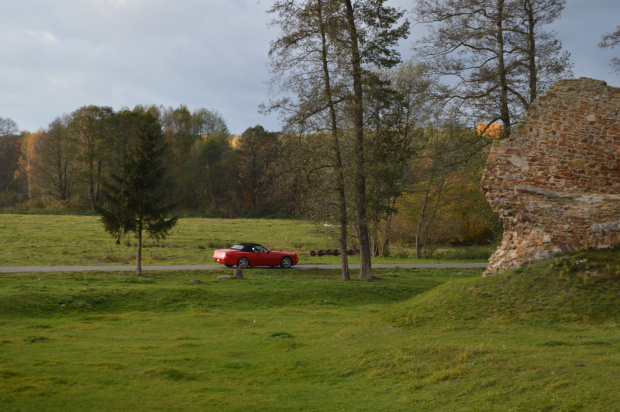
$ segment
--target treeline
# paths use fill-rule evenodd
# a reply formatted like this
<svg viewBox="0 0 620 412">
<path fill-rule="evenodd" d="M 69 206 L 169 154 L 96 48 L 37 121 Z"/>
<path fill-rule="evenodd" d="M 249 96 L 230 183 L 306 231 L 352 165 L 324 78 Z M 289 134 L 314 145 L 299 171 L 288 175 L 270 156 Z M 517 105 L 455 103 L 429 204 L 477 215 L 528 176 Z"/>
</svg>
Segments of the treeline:
<svg viewBox="0 0 620 412">
<path fill-rule="evenodd" d="M 12 122 L 11 130 L 4 130 L 0 139 L 0 170 L 1 175 L 0 196 L 0 207 L 93 209 L 99 203 L 102 183 L 118 170 L 118 161 L 129 141 L 135 113 L 148 112 L 158 118 L 167 143 L 164 158 L 167 169 L 165 180 L 170 203 L 174 203 L 179 210 L 197 211 L 210 216 L 237 217 L 241 215 L 286 212 L 286 208 L 269 194 L 268 188 L 270 184 L 266 171 L 277 158 L 282 145 L 281 136 L 257 126 L 248 129 L 240 136 L 232 136 L 223 118 L 215 111 L 202 108 L 192 111 L 185 106 L 174 108 L 164 108 L 153 106 L 138 106 L 131 110 L 125 109 L 116 112 L 109 107 L 85 106 L 68 115 L 59 116 L 45 128 L 33 133 L 25 132 L 17 133 L 17 125 L 8 118 L 2 122 Z"/>
<path fill-rule="evenodd" d="M 18 132 L 17 124 L 10 119 L 0 118 L 0 206 L 22 209 L 93 209 L 101 200 L 102 183 L 118 172 L 121 157 L 130 140 L 135 114 L 149 112 L 158 118 L 167 144 L 163 160 L 168 169 L 165 180 L 168 196 L 166 202 L 175 204 L 178 211 L 216 217 L 263 216 L 301 216 L 328 223 L 336 222 L 340 205 L 338 194 L 342 192 L 351 203 L 355 195 L 351 176 L 345 178 L 346 190 L 340 191 L 335 182 L 333 139 L 329 133 L 270 132 L 259 126 L 249 128 L 239 136 L 231 135 L 224 119 L 215 110 L 142 106 L 116 112 L 109 107 L 85 106 L 53 120 L 47 127 L 36 132 Z M 389 253 L 389 241 L 396 239 L 420 244 L 420 255 L 424 252 L 423 246 L 434 242 L 485 243 L 497 235 L 497 223 L 477 185 L 486 154 L 481 150 L 489 141 L 470 129 L 439 129 L 429 126 L 412 128 L 390 135 L 369 132 L 367 145 L 368 201 L 371 205 L 369 218 L 374 256 Z M 352 152 L 354 133 L 350 131 L 342 134 L 341 163 L 344 170 L 352 170 L 355 166 Z M 347 239 L 351 247 L 356 247 L 355 237 Z M 459 150 L 458 145 L 466 146 L 469 150 Z M 392 212 L 400 211 L 392 220 Z"/>
</svg>

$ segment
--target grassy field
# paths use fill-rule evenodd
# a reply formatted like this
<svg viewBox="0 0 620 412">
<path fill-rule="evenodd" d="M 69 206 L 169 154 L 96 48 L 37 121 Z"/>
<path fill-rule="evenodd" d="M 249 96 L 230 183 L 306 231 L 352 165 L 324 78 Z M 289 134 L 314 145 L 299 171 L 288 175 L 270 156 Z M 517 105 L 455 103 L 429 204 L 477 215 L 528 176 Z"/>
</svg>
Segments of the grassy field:
<svg viewBox="0 0 620 412">
<path fill-rule="evenodd" d="M 614 411 L 620 403 L 618 380 L 620 372 L 620 272 L 620 250 L 563 256 L 490 278 L 480 278 L 478 270 L 431 270 L 375 269 L 378 280 L 341 282 L 338 271 L 318 270 L 293 271 L 253 269 L 244 271 L 244 279 L 217 280 L 225 271 L 155 272 L 139 278 L 132 275 L 100 272 L 2 275 L 0 285 L 0 411 L 147 411 L 154 410 L 239 411 L 439 411 L 544 411 Z"/>
<path fill-rule="evenodd" d="M 145 276 L 111 272 L 5 274 L 0 276 L 0 411 L 149 411 L 153 410 L 240 411 L 473 411 L 608 411 L 619 410 L 620 340 L 620 249 L 561 256 L 491 278 L 480 278 L 480 269 L 374 269 L 375 280 L 342 282 L 338 271 L 258 269 L 244 270 L 244 279 L 216 279 L 232 270 L 145 272 Z M 115 245 L 94 217 L 0 215 L 0 265 L 79 264 L 132 264 L 133 247 Z M 184 219 L 164 244 L 149 243 L 150 264 L 209 264 L 212 249 L 249 238 L 273 247 L 301 252 L 328 247 L 329 238 L 307 223 L 288 220 L 242 220 Z"/>
<path fill-rule="evenodd" d="M 164 242 L 145 240 L 143 254 L 143 265 L 200 264 L 212 264 L 213 250 L 230 246 L 239 242 L 257 242 L 275 250 L 295 251 L 300 255 L 300 263 L 312 264 L 323 263 L 339 263 L 339 256 L 310 256 L 310 250 L 336 249 L 336 241 L 330 238 L 325 229 L 306 221 L 283 219 L 224 219 L 183 218 Z M 104 231 L 103 227 L 96 216 L 37 215 L 0 214 L 0 266 L 47 265 L 122 265 L 135 263 L 135 239 L 129 238 L 117 246 L 114 239 Z M 477 247 L 470 250 L 462 248 L 450 255 L 444 252 L 438 257 L 443 261 L 471 261 L 484 262 L 492 252 L 493 247 Z M 410 258 L 412 252 L 404 248 L 394 250 L 393 257 L 372 259 L 376 263 L 434 262 L 440 260 L 419 260 Z M 350 263 L 359 263 L 359 256 L 350 256 Z"/>
</svg>

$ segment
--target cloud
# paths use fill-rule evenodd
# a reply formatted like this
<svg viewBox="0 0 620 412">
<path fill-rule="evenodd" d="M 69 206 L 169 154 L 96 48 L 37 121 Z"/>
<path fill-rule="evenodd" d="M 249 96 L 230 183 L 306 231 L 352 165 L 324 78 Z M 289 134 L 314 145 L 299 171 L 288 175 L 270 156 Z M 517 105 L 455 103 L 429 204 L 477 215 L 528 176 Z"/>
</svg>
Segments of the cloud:
<svg viewBox="0 0 620 412">
<path fill-rule="evenodd" d="M 0 65 L 0 116 L 13 118 L 21 128 L 35 130 L 46 125 L 59 115 L 89 104 L 112 106 L 116 110 L 141 104 L 175 106 L 186 104 L 192 109 L 202 107 L 219 110 L 233 132 L 239 133 L 259 123 L 269 130 L 276 130 L 280 127 L 275 116 L 267 117 L 258 114 L 258 104 L 267 100 L 268 58 L 269 42 L 277 37 L 277 30 L 268 26 L 269 17 L 266 13 L 272 2 L 263 0 L 56 0 L 20 0 L 3 4 L 3 18 L 0 22 L 0 49 L 4 53 Z M 604 32 L 614 29 L 620 10 L 617 0 L 598 0 L 594 2 L 568 0 L 564 17 L 567 21 L 556 29 L 576 62 L 575 75 L 605 78 L 609 72 L 609 51 L 602 51 L 595 46 Z M 400 47 L 404 59 L 411 55 L 410 46 L 418 34 L 419 26 L 413 28 L 414 33 Z M 409 7 L 412 0 L 390 0 L 396 7 Z"/>
</svg>

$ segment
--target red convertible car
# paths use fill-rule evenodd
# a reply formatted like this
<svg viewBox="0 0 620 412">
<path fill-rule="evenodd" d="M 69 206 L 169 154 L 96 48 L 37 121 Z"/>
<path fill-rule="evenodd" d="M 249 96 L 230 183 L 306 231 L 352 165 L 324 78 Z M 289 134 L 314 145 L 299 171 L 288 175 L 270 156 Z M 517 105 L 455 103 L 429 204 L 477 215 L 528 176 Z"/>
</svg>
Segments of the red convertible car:
<svg viewBox="0 0 620 412">
<path fill-rule="evenodd" d="M 226 249 L 219 249 L 214 251 L 213 260 L 217 263 L 222 263 L 228 267 L 237 266 L 241 268 L 245 268 L 253 266 L 279 266 L 283 268 L 289 268 L 298 263 L 298 258 L 296 253 L 292 253 L 276 251 L 272 251 L 256 243 L 241 243 Z"/>
</svg>

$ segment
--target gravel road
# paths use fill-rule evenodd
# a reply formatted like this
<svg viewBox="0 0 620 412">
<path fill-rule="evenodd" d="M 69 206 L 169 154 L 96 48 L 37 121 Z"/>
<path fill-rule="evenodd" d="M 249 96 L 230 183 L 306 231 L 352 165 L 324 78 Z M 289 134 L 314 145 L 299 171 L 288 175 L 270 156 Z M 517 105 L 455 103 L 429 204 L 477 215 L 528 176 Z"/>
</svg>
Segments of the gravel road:
<svg viewBox="0 0 620 412">
<path fill-rule="evenodd" d="M 0 267 L 0 273 L 44 272 L 70 272 L 93 271 L 136 271 L 136 265 L 130 266 L 30 266 Z M 486 268 L 487 263 L 443 263 L 441 264 L 374 264 L 372 268 Z M 206 270 L 229 269 L 221 265 L 171 265 L 167 266 L 142 266 L 142 271 L 159 271 L 166 270 L 170 271 L 187 270 Z M 318 265 L 298 265 L 292 268 L 293 270 L 308 269 L 340 269 L 340 265 Z M 349 269 L 359 269 L 359 264 L 350 264 Z"/>
</svg>

